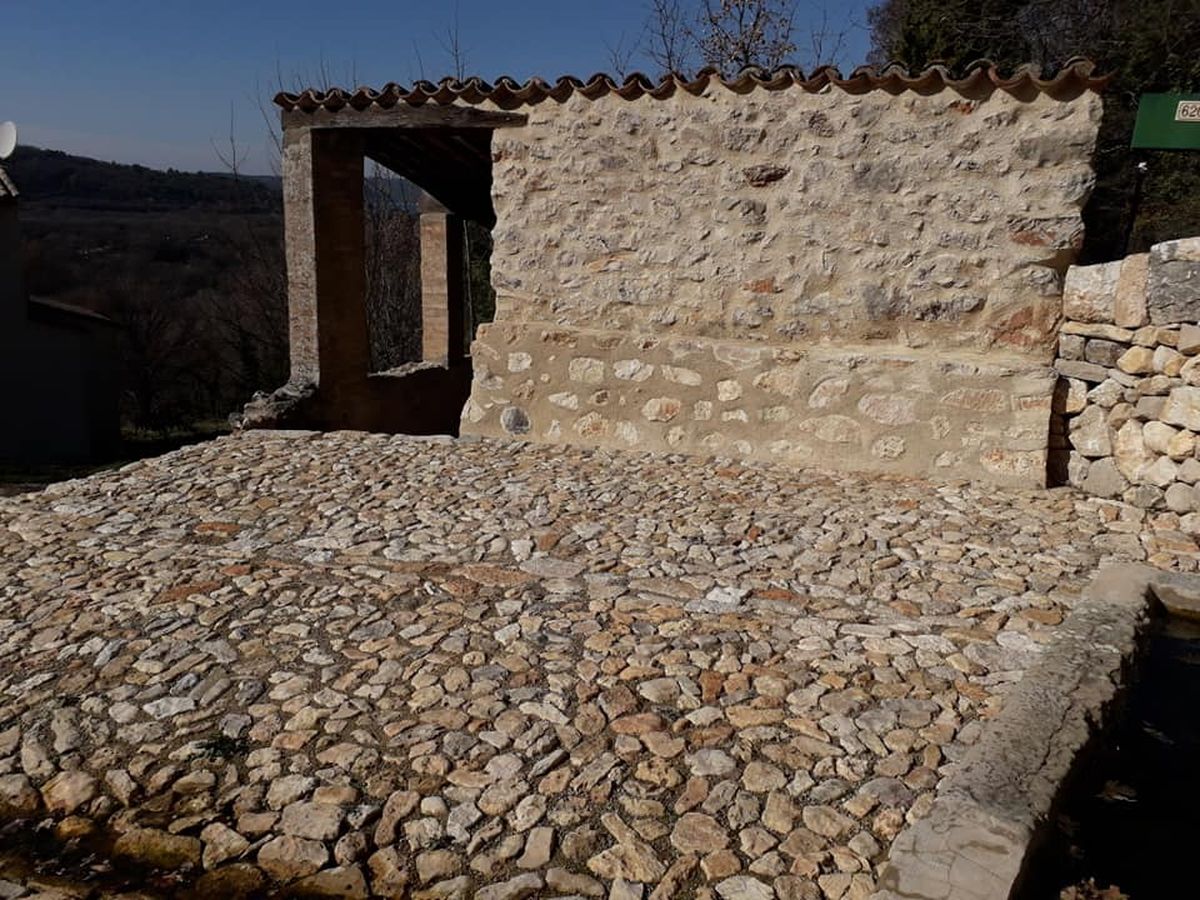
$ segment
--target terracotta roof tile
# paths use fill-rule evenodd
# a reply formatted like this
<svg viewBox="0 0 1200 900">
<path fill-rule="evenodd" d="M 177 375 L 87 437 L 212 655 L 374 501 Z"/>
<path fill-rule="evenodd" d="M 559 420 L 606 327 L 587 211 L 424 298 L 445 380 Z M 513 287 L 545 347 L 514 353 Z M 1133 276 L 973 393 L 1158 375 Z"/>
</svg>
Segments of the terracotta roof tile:
<svg viewBox="0 0 1200 900">
<path fill-rule="evenodd" d="M 415 106 L 431 103 L 447 105 L 460 101 L 472 105 L 490 101 L 505 110 L 552 100 L 562 103 L 576 93 L 593 100 L 613 93 L 629 101 L 646 95 L 661 100 L 681 91 L 697 96 L 715 82 L 739 94 L 758 89 L 777 90 L 798 87 L 813 94 L 833 85 L 854 95 L 880 89 L 894 94 L 909 91 L 928 95 L 948 88 L 964 95 L 985 94 L 997 89 L 1022 97 L 1043 93 L 1059 99 L 1070 99 L 1088 90 L 1100 91 L 1111 77 L 1095 75 L 1095 64 L 1085 59 L 1072 59 L 1050 78 L 1042 78 L 1040 67 L 1027 64 L 1004 76 L 992 62 L 983 59 L 968 66 L 962 77 L 956 77 L 944 66 L 932 66 L 914 75 L 899 63 L 880 67 L 860 66 L 844 78 L 834 66 L 821 67 L 806 77 L 800 69 L 788 65 L 770 71 L 749 67 L 728 80 L 713 69 L 704 69 L 692 80 L 669 74 L 656 81 L 636 72 L 621 82 L 601 72 L 585 80 L 565 75 L 553 83 L 534 77 L 523 83 L 504 75 L 491 84 L 475 76 L 462 81 L 448 77 L 438 82 L 418 81 L 410 89 L 391 82 L 379 90 L 363 87 L 351 91 L 339 88 L 276 94 L 275 103 L 287 111 L 311 112 L 321 109 L 332 112 L 342 109 L 393 108 L 403 103 Z"/>
</svg>

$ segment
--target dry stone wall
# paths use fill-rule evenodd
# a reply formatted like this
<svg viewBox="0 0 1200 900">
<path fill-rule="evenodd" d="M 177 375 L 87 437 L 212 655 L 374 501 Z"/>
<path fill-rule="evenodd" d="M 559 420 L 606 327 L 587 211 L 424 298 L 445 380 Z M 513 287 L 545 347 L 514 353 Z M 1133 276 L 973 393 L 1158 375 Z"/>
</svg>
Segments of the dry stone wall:
<svg viewBox="0 0 1200 900">
<path fill-rule="evenodd" d="M 1200 237 L 1157 244 L 1149 252 L 1107 264 L 1070 268 L 1065 283 L 1064 314 L 1056 366 L 1063 379 L 1055 398 L 1055 443 L 1069 450 L 1067 478 L 1071 484 L 1095 495 L 1122 499 L 1148 509 L 1166 508 L 1181 516 L 1182 530 L 1200 534 L 1200 456 L 1197 436 L 1200 432 Z"/>
<path fill-rule="evenodd" d="M 1089 165 L 1101 104 L 1093 92 L 1067 100 L 996 93 L 971 99 L 948 90 L 929 95 L 755 90 L 740 95 L 716 83 L 698 97 L 681 91 L 667 100 L 573 97 L 529 108 L 525 127 L 498 130 L 493 137 L 497 321 L 481 329 L 472 350 L 476 378 L 463 417 L 463 431 L 536 440 L 740 456 L 837 467 L 978 478 L 1031 485 L 1044 483 L 1055 346 L 1061 310 L 1061 276 L 1081 241 L 1080 211 L 1094 179 Z"/>
</svg>

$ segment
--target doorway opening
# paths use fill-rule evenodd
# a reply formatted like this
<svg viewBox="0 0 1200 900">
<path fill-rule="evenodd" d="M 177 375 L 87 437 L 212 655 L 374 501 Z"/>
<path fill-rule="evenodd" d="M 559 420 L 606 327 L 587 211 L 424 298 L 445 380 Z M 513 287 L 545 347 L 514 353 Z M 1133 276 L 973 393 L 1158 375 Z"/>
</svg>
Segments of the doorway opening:
<svg viewBox="0 0 1200 900">
<path fill-rule="evenodd" d="M 292 109 L 284 112 L 284 187 L 289 283 L 291 375 L 287 386 L 259 403 L 262 412 L 249 424 L 283 427 L 349 428 L 397 433 L 456 434 L 471 382 L 470 345 L 476 326 L 491 319 L 495 305 L 490 283 L 491 229 L 496 221 L 491 199 L 493 130 L 524 123 L 525 116 L 456 106 L 402 105 L 394 107 Z"/>
</svg>

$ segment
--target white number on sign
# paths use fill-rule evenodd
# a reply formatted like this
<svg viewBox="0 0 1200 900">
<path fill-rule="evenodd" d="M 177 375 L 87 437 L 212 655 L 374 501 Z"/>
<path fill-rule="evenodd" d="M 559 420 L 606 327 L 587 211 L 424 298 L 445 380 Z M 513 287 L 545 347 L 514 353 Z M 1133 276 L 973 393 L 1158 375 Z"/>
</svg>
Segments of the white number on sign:
<svg viewBox="0 0 1200 900">
<path fill-rule="evenodd" d="M 1200 101 L 1191 100 L 1189 101 L 1180 101 L 1177 106 L 1175 117 L 1175 121 L 1184 122 L 1195 122 L 1200 123 Z"/>
</svg>

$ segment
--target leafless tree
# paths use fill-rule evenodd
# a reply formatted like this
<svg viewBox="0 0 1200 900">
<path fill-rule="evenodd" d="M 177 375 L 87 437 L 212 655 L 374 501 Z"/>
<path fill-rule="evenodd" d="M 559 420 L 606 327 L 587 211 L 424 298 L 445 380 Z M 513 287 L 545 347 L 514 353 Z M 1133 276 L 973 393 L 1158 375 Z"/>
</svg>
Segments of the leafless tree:
<svg viewBox="0 0 1200 900">
<path fill-rule="evenodd" d="M 796 60 L 810 71 L 818 67 L 838 64 L 846 47 L 847 30 L 843 28 L 835 28 L 829 23 L 828 9 L 822 6 L 820 27 L 811 28 L 807 33 L 807 57 Z"/>
<path fill-rule="evenodd" d="M 372 370 L 383 371 L 421 358 L 420 253 L 419 220 L 416 214 L 418 191 L 409 183 L 396 177 L 387 169 L 372 161 L 368 166 L 364 182 L 364 203 L 366 287 L 366 306 Z"/>
<path fill-rule="evenodd" d="M 645 32 L 644 28 L 641 35 L 629 42 L 626 34 L 623 30 L 615 45 L 605 41 L 610 70 L 617 79 L 622 81 L 632 73 L 632 59 L 639 52 Z"/>
<path fill-rule="evenodd" d="M 227 371 L 238 373 L 238 380 L 253 391 L 276 387 L 286 375 L 288 362 L 288 322 L 286 269 L 283 256 L 282 241 L 277 233 L 247 221 L 240 230 L 233 233 L 229 243 L 235 263 L 227 274 L 228 280 L 224 290 L 210 297 L 206 312 L 219 345 L 219 355 L 227 356 Z"/>
<path fill-rule="evenodd" d="M 121 336 L 123 380 L 129 417 L 140 428 L 164 430 L 178 418 L 171 407 L 171 397 L 178 394 L 180 383 L 196 378 L 196 370 L 189 364 L 193 361 L 197 333 L 185 313 L 167 298 L 146 293 L 142 286 L 131 281 L 120 286 L 111 314 L 122 326 Z"/>
<path fill-rule="evenodd" d="M 729 75 L 750 66 L 772 69 L 786 62 L 798 48 L 793 40 L 795 5 L 789 0 L 703 0 L 699 16 L 697 37 L 700 54 L 705 63 Z"/>
<path fill-rule="evenodd" d="M 219 316 L 231 342 L 242 348 L 254 347 L 261 362 L 251 363 L 254 370 L 278 370 L 287 358 L 287 287 L 281 234 L 273 236 L 247 222 L 239 237 L 232 242 L 232 248 L 239 264 L 231 275 L 238 302 L 234 311 Z M 240 167 L 247 154 L 238 145 L 231 111 L 228 151 L 216 153 L 227 171 L 237 180 L 242 177 Z M 272 119 L 267 138 L 271 145 L 282 149 L 282 138 L 277 117 Z M 322 63 L 322 77 L 328 78 Z"/>
<path fill-rule="evenodd" d="M 646 54 L 663 71 L 685 72 L 689 61 L 698 57 L 703 64 L 730 76 L 750 65 L 770 69 L 788 62 L 801 63 L 808 68 L 837 63 L 845 49 L 847 29 L 833 26 L 826 7 L 820 7 L 820 23 L 807 29 L 796 26 L 798 0 L 651 0 L 646 27 Z"/>
<path fill-rule="evenodd" d="M 274 96 L 283 91 L 300 93 L 308 89 L 327 91 L 335 87 L 356 87 L 358 80 L 356 66 L 352 64 L 335 76 L 322 56 L 314 70 L 294 72 L 290 77 L 285 75 L 277 58 L 273 78 L 269 83 L 256 85 L 253 100 L 261 118 L 266 137 L 267 163 L 273 174 L 278 178 L 281 174 L 280 165 L 283 145 L 282 132 L 278 108 L 273 103 Z M 228 158 L 231 154 L 226 151 L 218 151 L 218 156 L 227 172 L 232 170 Z"/>
<path fill-rule="evenodd" d="M 248 153 L 238 143 L 236 137 L 234 105 L 230 103 L 229 128 L 226 149 L 219 146 L 216 141 L 212 141 L 213 150 L 224 167 L 236 180 L 240 177 L 241 169 Z"/>
<path fill-rule="evenodd" d="M 450 60 L 454 77 L 460 81 L 465 80 L 467 57 L 466 50 L 462 43 L 459 24 L 459 11 L 457 1 L 455 4 L 452 22 L 448 25 L 443 33 L 434 35 Z"/>
<path fill-rule="evenodd" d="M 685 74 L 693 55 L 695 37 L 691 25 L 695 17 L 693 9 L 683 0 L 651 0 L 645 31 L 647 37 L 646 53 L 663 74 L 670 73 Z"/>
</svg>

